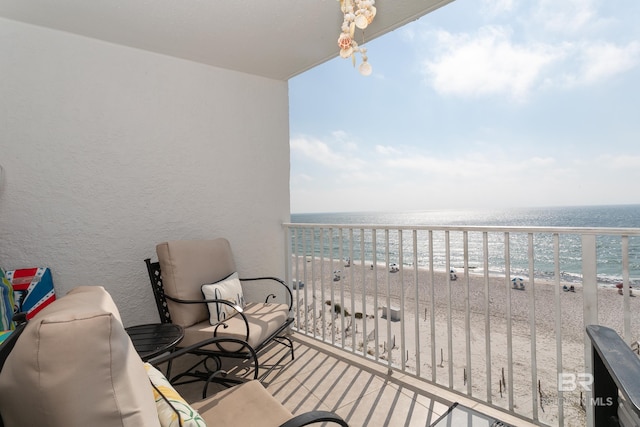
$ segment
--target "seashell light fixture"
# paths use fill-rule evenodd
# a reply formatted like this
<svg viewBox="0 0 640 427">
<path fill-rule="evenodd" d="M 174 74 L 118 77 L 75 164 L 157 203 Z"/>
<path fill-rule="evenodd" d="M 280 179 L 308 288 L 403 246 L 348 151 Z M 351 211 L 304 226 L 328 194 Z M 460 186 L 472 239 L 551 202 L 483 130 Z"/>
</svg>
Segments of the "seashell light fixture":
<svg viewBox="0 0 640 427">
<path fill-rule="evenodd" d="M 360 53 L 362 61 L 359 67 L 359 72 L 366 77 L 372 73 L 372 68 L 368 61 L 367 50 L 363 45 L 359 45 L 354 38 L 355 28 L 363 30 L 372 22 L 376 14 L 375 0 L 339 0 L 344 17 L 341 29 L 341 33 L 338 39 L 338 45 L 340 49 L 340 56 L 343 58 L 352 58 L 354 67 L 356 63 L 356 53 Z M 363 32 L 363 43 L 364 45 L 364 30 Z"/>
</svg>

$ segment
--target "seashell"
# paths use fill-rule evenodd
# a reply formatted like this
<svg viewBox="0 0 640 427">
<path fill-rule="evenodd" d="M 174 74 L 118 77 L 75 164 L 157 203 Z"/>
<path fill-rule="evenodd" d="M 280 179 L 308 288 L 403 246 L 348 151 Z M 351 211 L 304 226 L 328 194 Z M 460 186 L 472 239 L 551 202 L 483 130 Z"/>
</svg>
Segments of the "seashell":
<svg viewBox="0 0 640 427">
<path fill-rule="evenodd" d="M 369 15 L 368 13 L 367 15 L 367 19 L 369 24 L 373 21 L 376 15 L 377 10 L 376 9 L 373 5 L 370 9 Z"/>
<path fill-rule="evenodd" d="M 372 71 L 372 69 L 371 65 L 367 62 L 365 61 L 360 64 L 359 69 L 360 74 L 364 76 L 368 76 L 371 75 Z"/>
<path fill-rule="evenodd" d="M 364 29 L 368 26 L 369 22 L 368 18 L 363 14 L 358 14 L 355 20 L 355 25 L 360 29 Z"/>
<path fill-rule="evenodd" d="M 348 47 L 350 48 L 340 50 L 340 56 L 345 59 L 352 55 L 353 53 L 353 49 L 352 47 Z"/>
<path fill-rule="evenodd" d="M 338 40 L 338 46 L 339 46 L 341 50 L 347 49 L 351 47 L 352 41 L 351 37 L 347 34 L 345 33 L 341 33 Z"/>
</svg>

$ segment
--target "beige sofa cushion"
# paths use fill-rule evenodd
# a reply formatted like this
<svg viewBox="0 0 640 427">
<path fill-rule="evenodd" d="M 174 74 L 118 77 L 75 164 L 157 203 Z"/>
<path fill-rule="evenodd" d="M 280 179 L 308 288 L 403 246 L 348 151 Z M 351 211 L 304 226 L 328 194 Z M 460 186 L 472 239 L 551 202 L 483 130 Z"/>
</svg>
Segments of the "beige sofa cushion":
<svg viewBox="0 0 640 427">
<path fill-rule="evenodd" d="M 259 381 L 254 380 L 217 393 L 213 396 L 192 405 L 204 419 L 208 426 L 234 426 L 255 427 L 278 426 L 292 418 L 292 414 L 273 397 L 265 389 Z"/>
<path fill-rule="evenodd" d="M 212 240 L 190 240 L 165 242 L 157 245 L 156 250 L 162 274 L 164 290 L 167 296 L 187 300 L 203 300 L 201 288 L 203 284 L 218 282 L 236 271 L 230 245 L 226 239 L 220 238 Z M 210 318 L 206 304 L 178 304 L 168 300 L 168 306 L 173 322 L 186 328 Z"/>
<path fill-rule="evenodd" d="M 143 365 L 122 325 L 118 311 L 111 297 L 101 286 L 84 286 L 73 290 L 44 309 L 30 321 L 8 357 L 0 375 L 0 411 L 6 426 L 72 427 L 159 426 L 152 390 Z"/>
<path fill-rule="evenodd" d="M 244 311 L 249 322 L 250 334 L 247 342 L 254 348 L 261 344 L 280 327 L 284 324 L 288 316 L 288 305 L 284 304 L 262 303 L 250 303 L 245 306 Z M 180 347 L 186 347 L 212 337 L 216 326 L 212 326 L 208 319 L 184 329 L 185 334 L 183 339 L 180 343 Z M 246 340 L 246 326 L 244 321 L 241 316 L 237 315 L 224 321 L 228 327 L 220 326 L 217 332 L 217 336 L 230 337 L 243 340 Z M 240 351 L 241 345 L 225 344 L 222 348 L 227 351 Z M 219 349 L 214 345 L 210 345 L 202 348 L 216 351 Z"/>
</svg>

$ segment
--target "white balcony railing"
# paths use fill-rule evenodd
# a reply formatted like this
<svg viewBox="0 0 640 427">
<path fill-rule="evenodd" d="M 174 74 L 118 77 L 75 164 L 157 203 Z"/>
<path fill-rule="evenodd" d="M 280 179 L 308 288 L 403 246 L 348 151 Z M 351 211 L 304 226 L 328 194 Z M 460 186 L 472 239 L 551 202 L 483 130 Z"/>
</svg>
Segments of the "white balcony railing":
<svg viewBox="0 0 640 427">
<path fill-rule="evenodd" d="M 387 366 L 391 375 L 397 372 L 410 375 L 537 423 L 551 425 L 593 425 L 593 404 L 590 389 L 591 353 L 584 327 L 589 324 L 602 324 L 613 328 L 632 346 L 636 346 L 640 337 L 640 299 L 631 294 L 640 283 L 640 229 L 584 228 L 425 227 L 362 225 L 286 224 L 287 280 L 293 285 L 295 325 L 296 331 Z"/>
</svg>

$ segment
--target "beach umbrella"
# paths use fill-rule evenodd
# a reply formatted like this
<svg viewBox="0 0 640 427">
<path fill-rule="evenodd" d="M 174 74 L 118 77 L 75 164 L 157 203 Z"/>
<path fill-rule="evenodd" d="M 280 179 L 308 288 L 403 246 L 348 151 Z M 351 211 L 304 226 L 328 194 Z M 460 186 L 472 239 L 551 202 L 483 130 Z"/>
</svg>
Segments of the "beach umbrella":
<svg viewBox="0 0 640 427">
<path fill-rule="evenodd" d="M 524 281 L 522 277 L 513 277 L 515 278 L 511 279 L 513 286 L 514 289 L 524 290 L 525 284 L 524 286 Z"/>
</svg>

